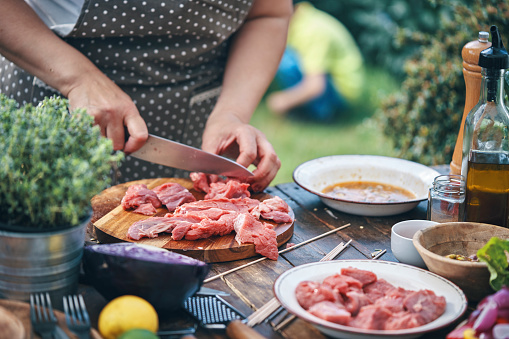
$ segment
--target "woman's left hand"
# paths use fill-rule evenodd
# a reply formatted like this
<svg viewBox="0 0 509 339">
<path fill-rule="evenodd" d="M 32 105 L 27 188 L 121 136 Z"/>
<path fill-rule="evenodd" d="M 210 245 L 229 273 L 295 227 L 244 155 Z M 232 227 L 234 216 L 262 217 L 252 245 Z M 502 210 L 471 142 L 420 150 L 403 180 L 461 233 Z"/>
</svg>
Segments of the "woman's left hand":
<svg viewBox="0 0 509 339">
<path fill-rule="evenodd" d="M 202 149 L 211 153 L 222 155 L 236 159 L 236 162 L 247 168 L 251 163 L 257 167 L 253 172 L 254 176 L 247 179 L 253 190 L 259 192 L 266 188 L 275 177 L 278 171 L 281 166 L 281 162 L 272 146 L 263 133 L 254 127 L 241 121 L 235 114 L 222 114 L 209 118 L 203 136 Z"/>
</svg>

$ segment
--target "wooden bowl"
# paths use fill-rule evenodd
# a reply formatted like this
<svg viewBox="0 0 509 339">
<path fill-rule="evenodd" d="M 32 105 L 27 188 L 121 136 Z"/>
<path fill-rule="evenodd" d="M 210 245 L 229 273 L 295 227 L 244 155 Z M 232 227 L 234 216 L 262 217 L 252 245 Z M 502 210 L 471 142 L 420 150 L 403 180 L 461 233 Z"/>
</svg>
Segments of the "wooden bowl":
<svg viewBox="0 0 509 339">
<path fill-rule="evenodd" d="M 489 224 L 466 222 L 452 222 L 438 224 L 419 231 L 413 236 L 413 243 L 426 264 L 429 270 L 453 282 L 463 290 L 469 301 L 479 301 L 484 297 L 495 292 L 489 284 L 490 273 L 485 262 L 460 261 L 444 257 L 449 254 L 460 254 L 466 256 L 473 255 L 493 237 L 509 238 L 509 229 Z"/>
</svg>

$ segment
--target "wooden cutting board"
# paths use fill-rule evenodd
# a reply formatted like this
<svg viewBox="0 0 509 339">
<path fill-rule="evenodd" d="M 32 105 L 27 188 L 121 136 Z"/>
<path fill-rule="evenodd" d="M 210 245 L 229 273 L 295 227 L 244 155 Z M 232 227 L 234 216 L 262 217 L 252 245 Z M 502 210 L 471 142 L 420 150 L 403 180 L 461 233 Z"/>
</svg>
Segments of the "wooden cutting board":
<svg viewBox="0 0 509 339">
<path fill-rule="evenodd" d="M 207 262 L 223 262 L 249 258 L 257 255 L 253 244 L 238 244 L 235 240 L 235 233 L 223 236 L 218 236 L 192 241 L 183 239 L 179 241 L 172 240 L 170 234 L 161 234 L 156 238 L 144 238 L 138 241 L 127 238 L 127 231 L 134 222 L 150 217 L 128 211 L 125 211 L 119 203 L 130 185 L 144 183 L 150 189 L 168 182 L 175 182 L 180 184 L 191 192 L 198 201 L 203 199 L 205 193 L 194 191 L 192 180 L 176 178 L 159 178 L 157 179 L 147 179 L 130 182 L 108 188 L 92 199 L 93 216 L 92 221 L 97 240 L 103 243 L 109 243 L 126 241 L 149 245 L 170 250 Z M 278 224 L 268 221 L 276 227 L 278 247 L 288 241 L 293 236 L 293 223 Z M 254 194 L 250 197 L 262 201 L 273 196 L 264 193 Z M 163 207 L 158 209 L 156 216 L 163 216 L 169 211 Z M 294 219 L 294 213 L 290 209 L 290 214 Z"/>
</svg>

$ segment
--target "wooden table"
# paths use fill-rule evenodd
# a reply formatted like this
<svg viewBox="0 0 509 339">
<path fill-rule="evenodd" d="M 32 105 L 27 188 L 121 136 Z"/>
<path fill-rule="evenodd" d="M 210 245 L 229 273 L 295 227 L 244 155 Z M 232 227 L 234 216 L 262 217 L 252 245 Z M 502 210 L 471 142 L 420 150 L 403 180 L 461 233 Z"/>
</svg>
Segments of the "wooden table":
<svg viewBox="0 0 509 339">
<path fill-rule="evenodd" d="M 386 217 L 367 217 L 351 215 L 329 209 L 314 195 L 302 189 L 294 183 L 287 183 L 268 188 L 267 193 L 281 197 L 290 205 L 296 216 L 294 234 L 290 242 L 299 243 L 350 222 L 351 226 L 340 231 L 281 255 L 277 261 L 265 260 L 237 271 L 205 284 L 203 286 L 227 292 L 231 295 L 223 298 L 247 316 L 263 305 L 273 297 L 272 287 L 275 280 L 281 273 L 297 265 L 318 261 L 341 241 L 345 242 L 352 240 L 350 246 L 335 259 L 372 259 L 372 253 L 380 249 L 388 250 L 379 260 L 397 261 L 391 252 L 390 243 L 390 234 L 392 225 L 402 220 L 426 218 L 426 202 L 420 203 L 415 209 L 403 214 Z M 254 328 L 268 338 L 326 338 L 307 322 L 297 319 L 279 333 L 273 331 L 269 324 L 260 324 Z M 83 293 L 95 326 L 100 311 L 107 302 L 92 287 L 82 284 L 80 288 Z M 160 315 L 161 329 L 169 328 L 173 329 L 191 326 L 195 323 L 192 318 L 183 314 L 185 312 L 178 312 L 174 314 Z M 210 277 L 255 260 L 256 258 L 212 264 Z M 197 328 L 196 338 L 227 338 L 224 331 L 214 331 Z M 426 335 L 422 338 L 442 338 L 455 327 L 456 323 L 446 328 Z"/>
</svg>

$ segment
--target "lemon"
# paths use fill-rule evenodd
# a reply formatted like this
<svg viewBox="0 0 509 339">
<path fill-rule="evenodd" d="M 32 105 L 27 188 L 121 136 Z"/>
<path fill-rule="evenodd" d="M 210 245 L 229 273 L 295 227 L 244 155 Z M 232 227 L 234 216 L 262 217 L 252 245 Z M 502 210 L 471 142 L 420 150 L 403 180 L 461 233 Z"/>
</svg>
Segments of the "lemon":
<svg viewBox="0 0 509 339">
<path fill-rule="evenodd" d="M 160 339 L 157 335 L 150 331 L 145 329 L 133 329 L 126 332 L 125 332 L 118 338 L 121 339 Z"/>
<path fill-rule="evenodd" d="M 145 329 L 154 333 L 158 331 L 158 316 L 153 306 L 148 302 L 142 298 L 131 295 L 125 295 L 111 300 L 102 310 L 99 316 L 98 323 L 98 328 L 101 335 L 106 339 L 118 339 L 124 333 L 133 329 Z"/>
</svg>

